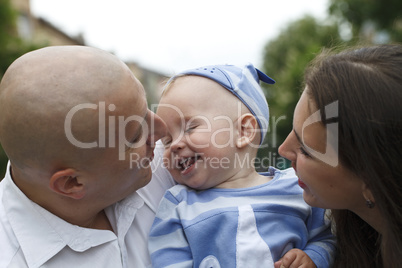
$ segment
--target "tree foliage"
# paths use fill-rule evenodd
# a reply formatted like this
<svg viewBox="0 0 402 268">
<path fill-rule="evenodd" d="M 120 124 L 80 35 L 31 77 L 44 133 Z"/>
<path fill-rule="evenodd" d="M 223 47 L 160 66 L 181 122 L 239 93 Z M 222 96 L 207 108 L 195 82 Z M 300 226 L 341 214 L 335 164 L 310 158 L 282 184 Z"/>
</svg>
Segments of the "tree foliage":
<svg viewBox="0 0 402 268">
<path fill-rule="evenodd" d="M 299 98 L 302 87 L 303 76 L 305 67 L 323 47 L 331 47 L 341 42 L 337 25 L 322 25 L 314 18 L 309 15 L 303 18 L 293 22 L 283 29 L 278 37 L 266 44 L 264 52 L 264 64 L 263 69 L 271 77 L 276 80 L 276 84 L 264 87 L 270 108 L 271 126 L 268 139 L 269 151 L 273 154 L 292 129 L 292 121 L 294 108 Z M 267 150 L 261 150 L 260 155 L 267 155 Z M 277 160 L 276 163 L 281 163 Z"/>
<path fill-rule="evenodd" d="M 341 23 L 346 21 L 351 25 L 354 38 L 361 39 L 368 41 L 376 42 L 375 36 L 376 33 L 381 32 L 387 34 L 389 38 L 387 38 L 389 42 L 395 41 L 398 42 L 402 42 L 402 0 L 396 0 L 330 0 L 329 13 L 338 18 Z"/>
<path fill-rule="evenodd" d="M 16 10 L 12 7 L 10 0 L 0 0 L 0 79 L 8 67 L 14 60 L 23 54 L 37 47 L 35 45 L 25 41 L 19 37 L 17 29 L 17 18 L 18 14 Z"/>
<path fill-rule="evenodd" d="M 16 41 L 15 34 L 16 29 L 15 24 L 16 13 L 11 7 L 9 0 L 0 0 L 0 78 L 5 71 L 9 64 L 11 59 L 9 51 L 13 47 L 12 44 Z"/>
<path fill-rule="evenodd" d="M 309 62 L 325 47 L 345 46 L 357 43 L 388 42 L 402 42 L 402 0 L 330 0 L 328 10 L 328 18 L 326 24 L 308 16 L 295 21 L 287 25 L 275 39 L 267 43 L 263 55 L 264 63 L 263 70 L 277 81 L 276 85 L 264 86 L 270 108 L 271 124 L 268 140 L 269 144 L 268 149 L 260 150 L 259 154 L 260 158 L 268 154 L 277 153 L 277 149 L 292 129 L 293 112 L 300 95 L 302 88 L 304 71 Z M 345 27 L 350 29 L 351 36 L 345 37 Z M 277 121 L 282 116 L 283 120 Z M 272 164 L 280 162 L 276 160 Z"/>
<path fill-rule="evenodd" d="M 25 41 L 19 37 L 17 29 L 17 18 L 18 14 L 16 10 L 12 7 L 10 0 L 0 0 L 0 80 L 10 64 L 16 59 L 23 54 L 31 50 L 38 48 L 38 46 L 32 43 Z M 0 145 L 0 180 L 3 178 L 6 167 L 7 161 L 8 159 Z"/>
</svg>

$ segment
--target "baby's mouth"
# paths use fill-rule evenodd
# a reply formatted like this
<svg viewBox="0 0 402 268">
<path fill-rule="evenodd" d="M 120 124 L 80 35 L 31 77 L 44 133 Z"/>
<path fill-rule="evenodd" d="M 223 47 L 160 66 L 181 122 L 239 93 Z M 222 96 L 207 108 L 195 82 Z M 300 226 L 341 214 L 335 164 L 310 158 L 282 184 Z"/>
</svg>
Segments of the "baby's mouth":
<svg viewBox="0 0 402 268">
<path fill-rule="evenodd" d="M 200 159 L 200 155 L 197 155 L 193 157 L 188 157 L 183 159 L 179 162 L 178 167 L 181 171 L 184 171 L 191 167 L 196 161 Z"/>
</svg>

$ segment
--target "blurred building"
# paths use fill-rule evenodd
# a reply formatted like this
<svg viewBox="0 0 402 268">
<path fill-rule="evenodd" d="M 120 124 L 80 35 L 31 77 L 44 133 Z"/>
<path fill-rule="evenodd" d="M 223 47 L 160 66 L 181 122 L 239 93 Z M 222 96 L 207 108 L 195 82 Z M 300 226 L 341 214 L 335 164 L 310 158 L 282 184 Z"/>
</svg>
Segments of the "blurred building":
<svg viewBox="0 0 402 268">
<path fill-rule="evenodd" d="M 81 33 L 76 36 L 71 36 L 56 27 L 50 22 L 40 17 L 36 17 L 31 13 L 30 6 L 30 0 L 11 0 L 11 3 L 18 12 L 18 18 L 17 25 L 19 36 L 30 42 L 32 42 L 40 46 L 63 45 L 86 45 L 85 38 Z M 161 73 L 141 67 L 135 62 L 125 62 L 129 67 L 137 78 L 141 81 L 147 93 L 148 102 L 150 105 L 158 103 L 161 90 L 165 81 L 167 80 L 167 76 Z"/>
</svg>

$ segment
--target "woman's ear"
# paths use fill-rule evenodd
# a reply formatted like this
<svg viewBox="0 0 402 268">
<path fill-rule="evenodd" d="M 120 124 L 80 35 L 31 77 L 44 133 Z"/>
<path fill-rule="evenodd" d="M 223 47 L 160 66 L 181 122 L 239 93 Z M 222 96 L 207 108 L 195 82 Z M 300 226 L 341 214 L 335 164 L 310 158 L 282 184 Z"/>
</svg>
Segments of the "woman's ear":
<svg viewBox="0 0 402 268">
<path fill-rule="evenodd" d="M 86 193 L 84 185 L 80 182 L 76 173 L 74 169 L 69 168 L 67 169 L 61 170 L 54 173 L 50 179 L 49 185 L 52 190 L 58 194 L 75 199 L 82 199 Z"/>
<path fill-rule="evenodd" d="M 373 208 L 375 205 L 375 199 L 371 191 L 365 183 L 363 183 L 362 188 L 362 194 L 364 198 L 366 201 L 366 206 L 369 208 Z"/>
<path fill-rule="evenodd" d="M 242 148 L 248 145 L 253 142 L 259 132 L 259 126 L 257 121 L 253 114 L 247 113 L 248 114 L 244 114 L 236 121 L 238 122 L 239 136 L 238 136 L 236 141 L 236 145 L 238 148 Z"/>
</svg>

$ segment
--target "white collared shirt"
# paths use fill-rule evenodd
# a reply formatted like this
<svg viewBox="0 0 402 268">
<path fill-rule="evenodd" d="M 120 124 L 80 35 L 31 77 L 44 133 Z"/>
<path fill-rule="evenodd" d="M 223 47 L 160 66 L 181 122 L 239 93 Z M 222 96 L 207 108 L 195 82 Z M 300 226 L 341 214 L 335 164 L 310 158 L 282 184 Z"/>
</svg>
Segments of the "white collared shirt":
<svg viewBox="0 0 402 268">
<path fill-rule="evenodd" d="M 116 232 L 84 228 L 69 223 L 51 213 L 30 200 L 24 194 L 14 183 L 11 177 L 8 165 L 5 177 L 0 184 L 0 267 L 20 268 L 25 267 L 55 267 L 59 268 L 68 267 L 108 267 L 112 268 L 123 267 L 133 267 L 138 268 L 150 266 L 150 260 L 147 245 L 149 230 L 152 224 L 158 204 L 166 189 L 171 187 L 174 183 L 168 172 L 161 167 L 161 150 L 155 150 L 155 163 L 153 167 L 153 178 L 149 184 L 123 200 L 105 209 L 106 214 Z"/>
</svg>

